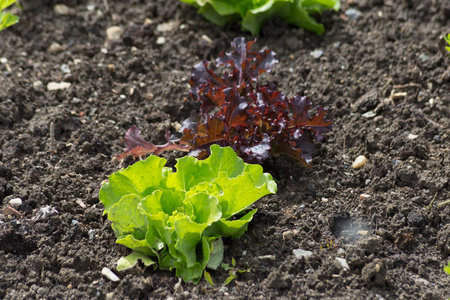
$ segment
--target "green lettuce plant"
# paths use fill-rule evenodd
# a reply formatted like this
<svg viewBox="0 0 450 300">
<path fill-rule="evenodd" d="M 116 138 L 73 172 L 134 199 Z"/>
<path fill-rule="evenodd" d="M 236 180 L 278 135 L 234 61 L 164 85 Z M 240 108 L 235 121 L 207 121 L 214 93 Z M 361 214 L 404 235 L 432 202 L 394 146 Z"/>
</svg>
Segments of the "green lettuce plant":
<svg viewBox="0 0 450 300">
<path fill-rule="evenodd" d="M 13 25 L 19 21 L 19 17 L 9 12 L 5 12 L 4 10 L 8 7 L 17 2 L 15 1 L 17 0 L 0 0 L 0 31 L 12 25 Z"/>
<path fill-rule="evenodd" d="M 245 164 L 230 147 L 222 148 L 217 145 L 211 145 L 211 156 L 202 161 L 187 156 L 177 160 L 175 173 L 171 168 L 164 167 L 166 160 L 157 156 L 151 156 L 109 176 L 109 180 L 102 185 L 99 195 L 117 238 L 116 242 L 132 249 L 133 253 L 119 260 L 117 268 L 119 271 L 133 267 L 140 260 L 147 266 L 158 267 L 163 270 L 176 270 L 176 275 L 182 277 L 184 281 L 198 283 L 206 267 L 215 269 L 221 264 L 223 257 L 223 237 L 237 238 L 244 233 L 256 210 L 245 211 L 250 205 L 265 195 L 276 193 L 277 187 L 270 174 L 264 173 L 261 165 Z"/>
<path fill-rule="evenodd" d="M 324 26 L 316 21 L 310 14 L 321 14 L 324 10 L 333 9 L 338 12 L 340 5 L 340 0 L 179 0 L 198 8 L 198 13 L 205 17 L 207 20 L 221 26 L 239 19 L 242 19 L 241 25 L 243 30 L 251 32 L 254 35 L 258 34 L 265 20 L 273 18 L 277 18 L 295 26 L 301 27 L 319 34 L 324 33 Z"/>
</svg>

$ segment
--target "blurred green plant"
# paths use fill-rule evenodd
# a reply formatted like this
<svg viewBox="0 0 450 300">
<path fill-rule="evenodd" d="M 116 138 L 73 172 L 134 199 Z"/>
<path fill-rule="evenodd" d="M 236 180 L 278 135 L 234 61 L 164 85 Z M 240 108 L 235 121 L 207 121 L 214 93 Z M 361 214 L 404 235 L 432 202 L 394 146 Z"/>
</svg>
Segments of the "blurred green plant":
<svg viewBox="0 0 450 300">
<path fill-rule="evenodd" d="M 10 6 L 16 3 L 16 0 L 0 0 L 0 31 L 10 26 L 15 24 L 19 21 L 19 17 L 9 12 L 8 12 L 3 11 Z"/>
<path fill-rule="evenodd" d="M 445 36 L 443 37 L 445 41 L 446 41 L 449 46 L 445 47 L 446 50 L 450 52 L 450 32 L 447 36 L 443 35 Z"/>
<path fill-rule="evenodd" d="M 258 34 L 265 20 L 273 18 L 277 18 L 288 23 L 314 32 L 321 35 L 324 31 L 324 25 L 318 22 L 310 15 L 315 14 L 320 14 L 326 10 L 332 9 L 336 11 L 340 10 L 340 0 L 179 0 L 197 8 L 199 13 L 209 21 L 215 24 L 222 26 L 228 23 L 241 19 L 241 26 L 244 31 L 250 31 L 254 36 Z"/>
</svg>

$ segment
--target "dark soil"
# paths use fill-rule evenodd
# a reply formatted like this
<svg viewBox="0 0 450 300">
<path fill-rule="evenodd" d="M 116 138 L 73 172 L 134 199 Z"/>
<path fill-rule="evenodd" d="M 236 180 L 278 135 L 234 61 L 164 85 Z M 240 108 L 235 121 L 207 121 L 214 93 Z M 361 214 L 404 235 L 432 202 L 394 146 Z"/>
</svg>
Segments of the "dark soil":
<svg viewBox="0 0 450 300">
<path fill-rule="evenodd" d="M 256 202 L 258 210 L 246 234 L 237 240 L 226 239 L 225 263 L 235 258 L 239 268 L 249 268 L 228 286 L 222 285 L 228 274 L 223 270 L 210 272 L 216 286 L 209 286 L 204 280 L 197 285 L 181 283 L 182 289 L 175 289 L 178 280 L 173 273 L 136 268 L 120 273 L 115 270 L 117 260 L 130 251 L 115 243 L 114 234 L 98 200 L 99 187 L 108 175 L 133 161 L 129 158 L 120 164 L 111 158 L 122 150 L 124 133 L 135 123 L 142 131 L 144 137 L 155 143 L 164 143 L 164 128 L 174 129 L 199 105 L 190 99 L 188 82 L 191 67 L 202 59 L 213 60 L 221 50 L 230 50 L 230 42 L 237 36 L 251 37 L 234 25 L 221 28 L 207 22 L 192 8 L 175 0 L 133 1 L 108 1 L 109 13 L 101 0 L 65 0 L 70 10 L 68 15 L 57 15 L 53 9 L 56 2 L 46 1 L 20 13 L 20 22 L 0 34 L 0 64 L 0 258 L 0 299 L 105 299 L 187 298 L 265 299 L 271 298 L 332 299 L 447 299 L 450 295 L 450 277 L 442 270 L 450 256 L 450 203 L 449 179 L 450 175 L 450 58 L 440 41 L 440 36 L 450 31 L 450 0 L 348 0 L 338 13 L 326 13 L 321 17 L 327 29 L 322 37 L 277 21 L 267 22 L 254 48 L 269 47 L 276 52 L 280 61 L 270 76 L 289 97 L 298 93 L 310 96 L 313 103 L 326 105 L 335 128 L 316 152 L 313 169 L 281 156 L 268 161 L 262 166 L 279 181 L 279 193 Z M 125 29 L 121 39 L 111 42 L 106 39 L 106 29 L 115 25 Z M 48 91 L 47 85 L 51 81 L 72 83 L 67 90 Z M 358 155 L 365 155 L 369 160 L 363 168 L 356 170 L 350 166 Z M 101 274 L 105 266 L 121 277 L 114 283 Z M 309 257 L 295 258 L 294 249 L 313 251 Z M 355 20 L 344 14 L 352 7 L 362 14 Z M 345 259 L 350 269 L 336 266 L 336 257 Z M 170 164 L 184 153 L 166 153 Z M 320 58 L 314 58 L 310 53 L 317 49 L 324 51 Z M 9 201 L 19 197 L 24 203 L 15 206 Z M 45 206 L 50 213 L 41 214 Z"/>
</svg>

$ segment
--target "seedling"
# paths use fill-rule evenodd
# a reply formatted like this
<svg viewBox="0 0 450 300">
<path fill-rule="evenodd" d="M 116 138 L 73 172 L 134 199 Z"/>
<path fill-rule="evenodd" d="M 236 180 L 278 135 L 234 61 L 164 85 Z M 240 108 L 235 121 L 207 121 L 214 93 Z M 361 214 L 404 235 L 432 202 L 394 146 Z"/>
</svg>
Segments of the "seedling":
<svg viewBox="0 0 450 300">
<path fill-rule="evenodd" d="M 263 24 L 267 19 L 276 18 L 298 27 L 302 27 L 318 34 L 324 33 L 324 26 L 316 21 L 310 14 L 319 14 L 326 10 L 333 9 L 338 12 L 340 5 L 340 0 L 261 0 L 257 1 L 253 0 L 179 0 L 198 8 L 198 12 L 209 21 L 221 26 L 242 19 L 241 25 L 242 30 L 251 32 L 254 36 L 258 34 Z"/>
<path fill-rule="evenodd" d="M 443 37 L 445 41 L 446 41 L 449 46 L 446 46 L 445 48 L 449 53 L 450 51 L 450 34 L 448 34 L 448 36 L 443 35 L 445 36 Z"/>
<path fill-rule="evenodd" d="M 171 168 L 164 167 L 166 159 L 155 156 L 151 156 L 111 175 L 108 182 L 102 185 L 99 195 L 117 238 L 116 243 L 122 244 L 133 250 L 132 254 L 120 259 L 117 267 L 119 271 L 133 267 L 140 260 L 147 266 L 158 267 L 163 270 L 176 270 L 176 275 L 182 277 L 184 281 L 198 283 L 206 267 L 213 269 L 219 267 L 223 259 L 223 246 L 222 237 L 238 237 L 244 234 L 257 209 L 246 212 L 250 205 L 265 195 L 276 193 L 277 187 L 270 174 L 264 173 L 261 166 L 244 163 L 230 147 L 223 148 L 212 144 L 210 157 L 201 161 L 187 156 L 179 159 L 175 167 L 177 171 L 173 173 Z"/>
<path fill-rule="evenodd" d="M 5 12 L 4 10 L 13 4 L 16 3 L 16 0 L 0 0 L 0 31 L 10 26 L 15 24 L 19 21 L 19 17 L 9 12 Z"/>
<path fill-rule="evenodd" d="M 232 69 L 219 76 L 209 66 L 210 62 L 204 61 L 194 66 L 190 82 L 192 99 L 201 102 L 200 112 L 193 112 L 189 118 L 184 121 L 180 130 L 182 134 L 181 138 L 170 137 L 166 132 L 167 143 L 163 145 L 154 145 L 144 140 L 140 135 L 140 131 L 134 125 L 125 135 L 126 147 L 125 152 L 117 157 L 120 159 L 128 155 L 141 156 L 147 153 L 158 154 L 163 151 L 170 150 L 190 151 L 189 155 L 202 159 L 208 157 L 210 144 L 229 146 L 248 163 L 261 163 L 272 155 L 285 154 L 310 167 L 316 143 L 324 139 L 324 134 L 330 131 L 332 122 L 324 117 L 327 110 L 321 106 L 317 106 L 315 115 L 309 115 L 311 103 L 308 97 L 296 96 L 288 98 L 278 90 L 276 84 L 272 82 L 262 84 L 257 81 L 260 75 L 271 70 L 278 61 L 274 52 L 268 49 L 257 52 L 250 50 L 255 41 L 246 42 L 244 38 L 237 38 L 230 44 L 235 49 L 230 53 L 221 52 L 215 66 L 224 66 Z"/>
<path fill-rule="evenodd" d="M 231 267 L 230 264 L 224 263 L 221 264 L 221 268 L 225 270 L 226 271 L 228 271 L 229 275 L 225 281 L 223 285 L 227 285 L 232 282 L 236 277 L 237 279 L 238 274 L 249 272 L 250 269 L 245 268 L 245 269 L 238 268 L 236 265 L 236 261 L 233 257 L 231 261 Z M 211 285 L 215 285 L 209 273 L 205 270 L 204 272 L 206 281 Z"/>
</svg>

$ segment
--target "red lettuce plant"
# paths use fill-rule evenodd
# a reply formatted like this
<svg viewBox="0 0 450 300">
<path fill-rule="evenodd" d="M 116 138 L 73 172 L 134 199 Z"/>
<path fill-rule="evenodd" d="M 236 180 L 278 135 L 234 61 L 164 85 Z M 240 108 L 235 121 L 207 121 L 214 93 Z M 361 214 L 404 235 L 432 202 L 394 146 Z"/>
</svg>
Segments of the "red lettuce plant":
<svg viewBox="0 0 450 300">
<path fill-rule="evenodd" d="M 261 163 L 271 155 L 285 154 L 309 166 L 315 147 L 315 142 L 323 141 L 323 134 L 330 131 L 332 122 L 324 117 L 326 109 L 321 106 L 316 106 L 316 114 L 310 115 L 308 111 L 312 107 L 308 97 L 296 96 L 288 98 L 278 90 L 276 84 L 269 82 L 265 84 L 258 83 L 258 78 L 262 73 L 271 71 L 277 60 L 274 52 L 268 49 L 257 52 L 249 50 L 255 41 L 246 42 L 244 38 L 236 38 L 231 44 L 235 51 L 229 53 L 221 52 L 216 62 L 216 66 L 224 66 L 230 68 L 220 76 L 209 67 L 210 62 L 204 61 L 194 66 L 190 81 L 192 98 L 202 102 L 199 112 L 192 112 L 190 117 L 184 121 L 180 130 L 182 137 L 172 138 L 166 133 L 167 144 L 161 145 L 153 145 L 140 137 L 140 132 L 134 125 L 127 133 L 125 138 L 127 147 L 124 153 L 118 156 L 119 160 L 129 154 L 140 156 L 147 153 L 158 153 L 168 150 L 190 151 L 189 155 L 202 159 L 209 156 L 210 145 L 217 144 L 223 147 L 229 146 L 248 163 Z"/>
</svg>

